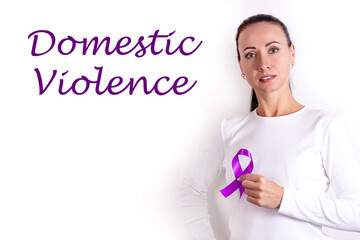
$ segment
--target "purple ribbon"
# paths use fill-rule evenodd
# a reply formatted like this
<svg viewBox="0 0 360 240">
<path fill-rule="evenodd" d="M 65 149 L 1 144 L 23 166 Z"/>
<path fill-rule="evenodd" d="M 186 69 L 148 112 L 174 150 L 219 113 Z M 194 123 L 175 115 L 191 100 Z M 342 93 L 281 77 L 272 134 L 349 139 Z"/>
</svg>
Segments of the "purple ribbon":
<svg viewBox="0 0 360 240">
<path fill-rule="evenodd" d="M 250 173 L 253 171 L 254 166 L 251 154 L 248 150 L 244 149 L 240 149 L 234 157 L 232 161 L 232 168 L 235 176 L 235 180 L 226 187 L 220 191 L 224 197 L 228 197 L 230 195 L 238 189 L 239 189 L 240 193 L 240 195 L 239 199 L 241 198 L 243 191 L 244 193 L 244 188 L 241 183 L 241 182 L 237 180 L 239 177 L 245 174 Z M 251 161 L 250 162 L 244 171 L 242 170 L 238 157 L 238 155 L 243 155 L 249 157 Z"/>
</svg>

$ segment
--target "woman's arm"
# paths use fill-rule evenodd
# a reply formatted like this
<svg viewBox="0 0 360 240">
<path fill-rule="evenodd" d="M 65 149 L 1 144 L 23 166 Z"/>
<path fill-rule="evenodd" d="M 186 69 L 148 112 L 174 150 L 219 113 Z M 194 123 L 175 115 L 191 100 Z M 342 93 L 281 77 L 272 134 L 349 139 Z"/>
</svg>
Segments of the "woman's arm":
<svg viewBox="0 0 360 240">
<path fill-rule="evenodd" d="M 325 197 L 321 195 L 312 194 L 285 187 L 281 204 L 278 210 L 279 213 L 316 224 L 341 230 L 354 231 L 360 232 L 360 165 L 350 141 L 346 133 L 343 121 L 340 117 L 335 117 L 328 126 L 323 141 L 321 154 L 323 161 L 323 166 L 337 197 Z"/>
<path fill-rule="evenodd" d="M 179 196 L 181 204 L 181 208 L 189 230 L 194 238 L 200 240 L 214 240 L 215 237 L 209 220 L 207 194 L 209 185 L 213 182 L 214 178 L 219 174 L 224 156 L 223 128 L 226 121 L 224 118 L 221 123 L 221 129 L 216 134 L 210 142 L 211 142 L 203 152 L 200 159 L 193 166 L 181 183 L 179 191 Z"/>
</svg>

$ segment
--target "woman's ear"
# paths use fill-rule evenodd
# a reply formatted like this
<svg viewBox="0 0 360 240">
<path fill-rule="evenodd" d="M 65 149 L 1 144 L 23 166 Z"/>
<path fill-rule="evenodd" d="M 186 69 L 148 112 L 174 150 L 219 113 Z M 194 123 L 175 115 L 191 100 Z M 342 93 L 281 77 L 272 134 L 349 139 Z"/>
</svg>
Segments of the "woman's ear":
<svg viewBox="0 0 360 240">
<path fill-rule="evenodd" d="M 241 74 L 244 75 L 244 73 L 243 69 L 241 65 L 241 62 L 238 58 L 238 62 L 241 70 Z"/>
<path fill-rule="evenodd" d="M 291 62 L 295 62 L 295 47 L 293 43 L 292 43 L 290 47 L 290 54 Z"/>
</svg>

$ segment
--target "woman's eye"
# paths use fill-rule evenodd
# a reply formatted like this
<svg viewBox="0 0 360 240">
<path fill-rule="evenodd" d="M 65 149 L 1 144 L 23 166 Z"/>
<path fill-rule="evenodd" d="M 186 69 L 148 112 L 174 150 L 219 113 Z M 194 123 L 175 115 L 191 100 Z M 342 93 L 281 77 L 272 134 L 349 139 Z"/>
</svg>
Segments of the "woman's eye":
<svg viewBox="0 0 360 240">
<path fill-rule="evenodd" d="M 273 53 L 275 53 L 279 51 L 279 49 L 277 48 L 273 48 L 268 52 Z"/>
<path fill-rule="evenodd" d="M 255 53 L 249 53 L 245 55 L 247 59 L 248 58 L 249 60 L 249 58 L 253 58 L 255 55 Z"/>
</svg>

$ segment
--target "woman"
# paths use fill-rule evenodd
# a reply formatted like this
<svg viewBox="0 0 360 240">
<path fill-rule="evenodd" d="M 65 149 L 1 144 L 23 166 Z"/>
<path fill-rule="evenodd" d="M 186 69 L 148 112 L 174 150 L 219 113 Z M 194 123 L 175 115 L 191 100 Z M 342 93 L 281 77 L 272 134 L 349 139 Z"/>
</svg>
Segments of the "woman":
<svg viewBox="0 0 360 240">
<path fill-rule="evenodd" d="M 236 38 L 239 63 L 243 77 L 253 89 L 253 99 L 250 113 L 222 121 L 220 131 L 201 159 L 183 181 L 180 191 L 182 207 L 188 226 L 195 239 L 215 239 L 209 219 L 207 208 L 207 188 L 222 168 L 226 168 L 226 179 L 229 184 L 235 179 L 232 167 L 232 160 L 240 148 L 247 149 L 252 155 L 254 167 L 252 173 L 244 174 L 238 179 L 245 189 L 241 199 L 239 189 L 232 194 L 232 208 L 230 222 L 231 240 L 308 239 L 332 239 L 321 231 L 322 226 L 351 231 L 360 231 L 360 168 L 347 137 L 340 117 L 323 110 L 317 110 L 303 105 L 296 101 L 292 95 L 288 79 L 295 62 L 295 49 L 285 25 L 278 19 L 270 15 L 258 14 L 247 19 L 239 26 Z M 336 199 L 324 196 L 331 183 L 336 194 Z"/>
</svg>

